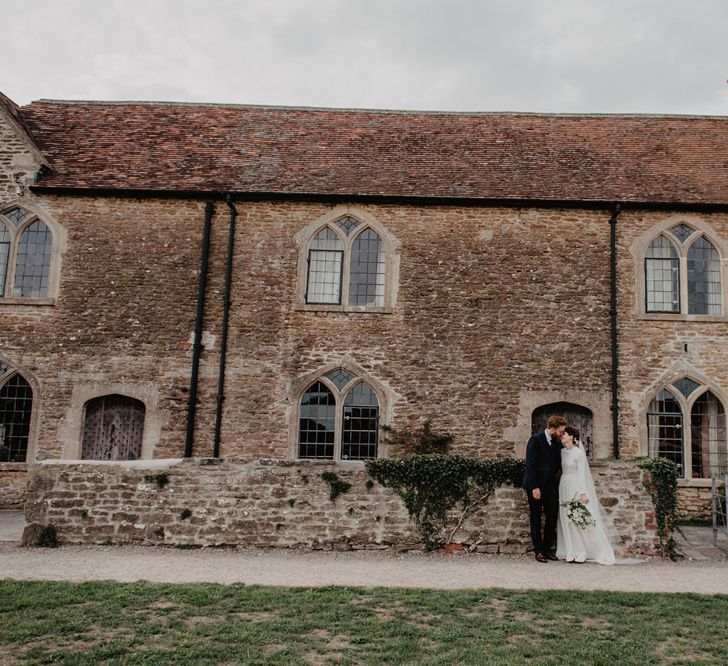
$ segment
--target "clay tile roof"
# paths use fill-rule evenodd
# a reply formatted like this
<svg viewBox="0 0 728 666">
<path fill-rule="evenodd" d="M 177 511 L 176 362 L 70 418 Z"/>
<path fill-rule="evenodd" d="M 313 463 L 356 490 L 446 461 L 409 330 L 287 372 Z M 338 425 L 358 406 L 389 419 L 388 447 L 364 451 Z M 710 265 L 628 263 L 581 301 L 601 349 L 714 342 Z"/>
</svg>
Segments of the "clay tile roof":
<svg viewBox="0 0 728 666">
<path fill-rule="evenodd" d="M 124 102 L 120 103 L 39 101 L 20 108 L 23 121 L 54 170 L 38 185 L 42 187 L 207 191 L 410 197 L 693 203 L 728 203 L 728 117 L 413 112 Z"/>
</svg>

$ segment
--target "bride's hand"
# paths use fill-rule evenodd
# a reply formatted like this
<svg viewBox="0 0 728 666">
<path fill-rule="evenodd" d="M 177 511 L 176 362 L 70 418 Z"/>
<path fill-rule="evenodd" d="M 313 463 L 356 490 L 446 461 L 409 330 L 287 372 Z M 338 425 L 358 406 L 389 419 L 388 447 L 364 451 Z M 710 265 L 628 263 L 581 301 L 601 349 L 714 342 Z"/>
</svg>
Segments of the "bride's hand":
<svg viewBox="0 0 728 666">
<path fill-rule="evenodd" d="M 589 502 L 589 498 L 587 494 L 583 493 L 580 496 L 580 502 L 583 504 L 588 504 Z"/>
</svg>

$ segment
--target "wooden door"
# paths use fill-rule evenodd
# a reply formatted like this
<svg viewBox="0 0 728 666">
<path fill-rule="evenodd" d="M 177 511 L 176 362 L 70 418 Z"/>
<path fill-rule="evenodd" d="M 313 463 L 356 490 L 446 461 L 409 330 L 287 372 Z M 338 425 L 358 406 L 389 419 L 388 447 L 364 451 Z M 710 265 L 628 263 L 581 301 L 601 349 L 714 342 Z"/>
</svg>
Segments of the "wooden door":
<svg viewBox="0 0 728 666">
<path fill-rule="evenodd" d="M 545 429 L 548 418 L 553 415 L 562 416 L 570 426 L 576 428 L 580 433 L 582 443 L 589 459 L 593 458 L 593 415 L 590 409 L 571 403 L 565 402 L 558 402 L 539 407 L 532 413 L 532 434 Z"/>
<path fill-rule="evenodd" d="M 120 395 L 107 395 L 92 400 L 86 403 L 81 458 L 97 460 L 134 460 L 140 458 L 142 443 L 145 412 L 144 404 L 135 399 Z"/>
</svg>

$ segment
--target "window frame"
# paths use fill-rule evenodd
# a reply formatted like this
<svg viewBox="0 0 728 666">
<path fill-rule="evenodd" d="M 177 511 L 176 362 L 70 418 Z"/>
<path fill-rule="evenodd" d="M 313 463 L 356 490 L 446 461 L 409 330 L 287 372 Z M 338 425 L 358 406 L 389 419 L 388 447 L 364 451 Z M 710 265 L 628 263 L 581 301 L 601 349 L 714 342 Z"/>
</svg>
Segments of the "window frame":
<svg viewBox="0 0 728 666">
<path fill-rule="evenodd" d="M 0 363 L 8 369 L 0 377 L 0 388 L 4 387 L 6 383 L 16 376 L 21 376 L 28 384 L 32 392 L 31 412 L 26 452 L 26 458 L 24 462 L 0 462 L 0 469 L 27 469 L 27 466 L 36 460 L 39 429 L 39 422 L 42 403 L 39 384 L 33 374 L 11 362 L 6 357 L 0 357 Z"/>
<path fill-rule="evenodd" d="M 326 312 L 358 312 L 392 314 L 395 308 L 399 277 L 399 241 L 371 215 L 366 210 L 344 206 L 338 206 L 329 212 L 315 220 L 295 235 L 294 239 L 298 247 L 298 266 L 296 292 L 294 310 Z M 352 249 L 355 242 L 368 228 L 379 236 L 384 257 L 384 289 L 382 305 L 357 305 L 350 302 L 350 286 Z M 330 229 L 342 243 L 343 251 L 341 270 L 339 303 L 320 303 L 307 301 L 309 289 L 309 265 L 311 253 L 311 244 L 317 234 L 326 228 Z M 359 226 L 348 235 L 337 226 L 338 221 L 348 217 L 358 221 Z"/>
<path fill-rule="evenodd" d="M 345 401 L 349 391 L 361 383 L 367 384 L 378 400 L 378 434 L 376 459 L 386 457 L 388 452 L 386 442 L 381 436 L 381 427 L 391 422 L 394 394 L 384 385 L 353 363 L 342 363 L 329 365 L 316 371 L 300 377 L 292 383 L 289 395 L 290 412 L 288 458 L 300 462 L 334 464 L 340 465 L 363 466 L 366 459 L 341 459 L 342 450 Z M 299 445 L 301 402 L 304 395 L 316 382 L 320 382 L 333 394 L 335 404 L 334 447 L 333 458 L 303 458 L 299 456 Z M 326 376 L 337 370 L 343 370 L 353 376 L 340 389 Z"/>
<path fill-rule="evenodd" d="M 313 381 L 308 383 L 298 396 L 297 402 L 296 435 L 296 459 L 304 461 L 347 462 L 356 462 L 363 463 L 365 459 L 342 458 L 344 423 L 344 415 L 346 396 L 358 385 L 364 383 L 372 390 L 378 400 L 377 451 L 375 458 L 381 457 L 380 452 L 381 441 L 379 432 L 382 421 L 382 399 L 375 387 L 359 376 L 355 375 L 340 389 L 325 375 L 332 371 L 328 371 Z M 334 416 L 334 431 L 333 458 L 307 457 L 301 457 L 299 448 L 301 400 L 305 394 L 316 382 L 321 382 L 333 395 L 335 407 Z"/>
<path fill-rule="evenodd" d="M 25 305 L 56 305 L 60 273 L 61 254 L 65 251 L 66 235 L 61 227 L 51 219 L 46 213 L 40 212 L 33 206 L 24 201 L 16 201 L 0 207 L 0 223 L 10 234 L 9 252 L 4 290 L 0 295 L 0 306 Z M 51 242 L 47 291 L 46 295 L 41 297 L 25 297 L 13 295 L 17 268 L 17 258 L 20 241 L 24 232 L 35 222 L 40 222 L 44 224 L 51 236 Z M 4 216 L 16 208 L 24 209 L 30 215 L 18 227 Z"/>
<path fill-rule="evenodd" d="M 715 387 L 691 375 L 683 375 L 663 385 L 656 391 L 651 391 L 651 397 L 645 405 L 643 422 L 646 426 L 646 445 L 647 455 L 651 457 L 660 457 L 651 452 L 650 439 L 650 428 L 649 417 L 657 412 L 650 412 L 649 407 L 661 391 L 665 390 L 670 392 L 680 407 L 682 446 L 682 468 L 678 476 L 678 480 L 685 481 L 710 482 L 710 469 L 707 476 L 699 477 L 693 477 L 693 453 L 692 426 L 693 408 L 700 397 L 710 392 L 723 408 L 724 419 L 728 424 L 728 413 L 725 400 L 721 393 L 717 391 Z M 699 385 L 686 397 L 676 384 L 682 379 L 690 379 Z M 728 456 L 728 433 L 723 443 Z"/>
<path fill-rule="evenodd" d="M 635 269 L 635 296 L 636 318 L 646 320 L 675 321 L 728 321 L 728 262 L 723 258 L 728 257 L 728 246 L 717 235 L 712 228 L 697 216 L 687 215 L 677 215 L 666 219 L 654 226 L 633 242 L 630 247 Z M 721 314 L 689 314 L 688 253 L 695 242 L 701 238 L 705 238 L 717 252 L 720 269 Z M 664 235 L 672 244 L 678 254 L 679 311 L 652 311 L 647 309 L 647 253 L 652 241 Z M 692 233 L 682 241 L 669 230 L 681 224 L 691 227 Z"/>
</svg>

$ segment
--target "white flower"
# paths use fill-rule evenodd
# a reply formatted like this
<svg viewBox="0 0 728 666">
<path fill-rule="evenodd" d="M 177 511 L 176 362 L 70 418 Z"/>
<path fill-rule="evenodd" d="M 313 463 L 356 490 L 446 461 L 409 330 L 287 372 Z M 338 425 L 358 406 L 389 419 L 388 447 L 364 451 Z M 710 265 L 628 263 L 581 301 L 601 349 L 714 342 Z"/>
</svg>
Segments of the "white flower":
<svg viewBox="0 0 728 666">
<path fill-rule="evenodd" d="M 594 526 L 596 522 L 588 507 L 580 501 L 576 495 L 575 495 L 573 499 L 567 502 L 560 502 L 561 506 L 565 507 L 567 516 L 571 522 L 582 529 L 585 529 L 590 526 Z"/>
</svg>

